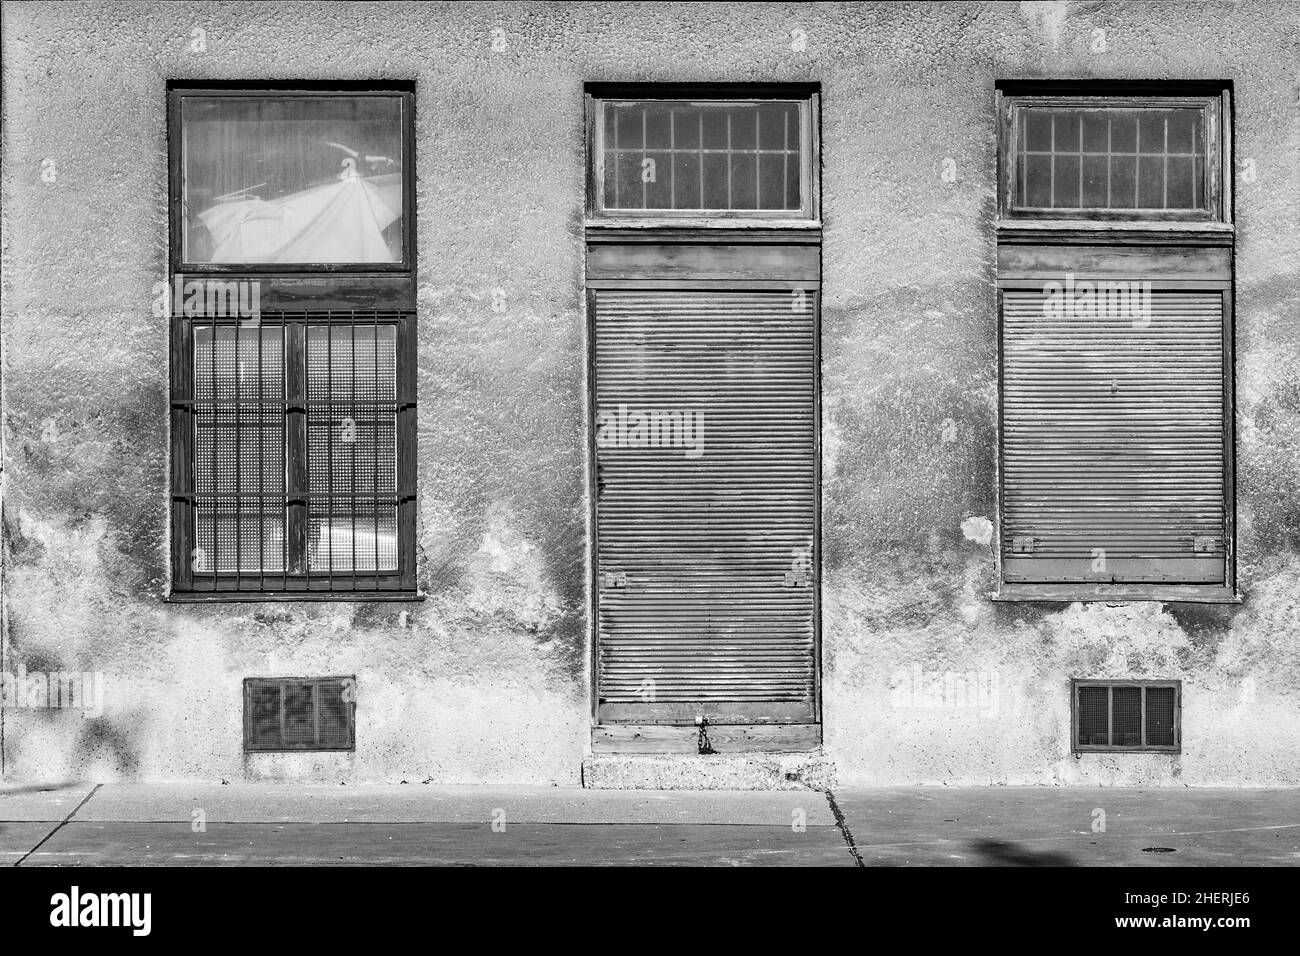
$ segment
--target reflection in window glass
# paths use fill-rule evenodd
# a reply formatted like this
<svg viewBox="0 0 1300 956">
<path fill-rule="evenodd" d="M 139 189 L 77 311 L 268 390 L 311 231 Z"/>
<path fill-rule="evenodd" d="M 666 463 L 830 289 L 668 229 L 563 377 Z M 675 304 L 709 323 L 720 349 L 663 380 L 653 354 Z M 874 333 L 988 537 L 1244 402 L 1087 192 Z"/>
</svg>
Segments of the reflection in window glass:
<svg viewBox="0 0 1300 956">
<path fill-rule="evenodd" d="M 1056 209 L 1131 209 L 1198 210 L 1209 208 L 1205 191 L 1205 138 L 1203 110 L 1193 108 L 1145 109 L 1021 107 L 1018 111 L 1016 186 L 1016 206 L 1023 208 Z"/>
<path fill-rule="evenodd" d="M 801 110 L 799 101 L 743 103 L 633 102 L 605 103 L 603 109 L 603 204 L 606 209 L 706 211 L 796 211 L 802 208 L 801 183 Z"/>
<path fill-rule="evenodd" d="M 394 96 L 187 96 L 182 101 L 183 258 L 188 263 L 241 264 L 393 263 L 402 261 L 403 170 L 401 98 Z"/>
</svg>

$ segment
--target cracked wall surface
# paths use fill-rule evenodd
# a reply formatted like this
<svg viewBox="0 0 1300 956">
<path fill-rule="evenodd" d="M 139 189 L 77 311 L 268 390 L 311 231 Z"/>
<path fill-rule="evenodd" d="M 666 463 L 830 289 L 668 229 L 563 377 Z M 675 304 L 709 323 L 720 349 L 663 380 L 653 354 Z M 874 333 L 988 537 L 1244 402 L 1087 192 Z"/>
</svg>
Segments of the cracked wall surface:
<svg viewBox="0 0 1300 956">
<path fill-rule="evenodd" d="M 823 672 L 825 743 L 842 783 L 1300 784 L 1300 175 L 1300 27 L 1291 3 L 699 4 L 35 3 L 3 5 L 3 208 L 5 669 L 102 671 L 106 681 L 104 715 L 6 709 L 5 777 L 506 781 L 577 784 L 590 718 L 583 292 L 584 81 L 818 81 L 823 89 Z M 166 80 L 414 79 L 419 261 L 419 603 L 167 605 L 167 328 L 150 310 L 154 283 L 167 279 Z M 1234 82 L 1236 159 L 1253 159 L 1253 181 L 1236 177 L 1237 504 L 1240 606 L 993 604 L 997 381 L 993 80 L 1038 77 L 1219 78 Z M 248 675 L 357 674 L 357 753 L 243 756 L 240 683 Z M 1070 755 L 1068 679 L 1112 676 L 1183 680 L 1183 752 L 1178 755 Z M 205 30 L 206 52 L 189 50 L 193 29 Z M 503 29 L 507 49 L 493 52 L 491 30 Z"/>
</svg>

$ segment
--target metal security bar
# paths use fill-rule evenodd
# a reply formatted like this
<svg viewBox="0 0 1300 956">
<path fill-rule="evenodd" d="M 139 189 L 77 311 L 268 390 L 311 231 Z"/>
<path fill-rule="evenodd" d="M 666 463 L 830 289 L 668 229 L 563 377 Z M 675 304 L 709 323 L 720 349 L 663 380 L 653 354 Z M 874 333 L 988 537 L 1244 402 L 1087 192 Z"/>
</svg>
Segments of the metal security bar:
<svg viewBox="0 0 1300 956">
<path fill-rule="evenodd" d="M 179 318 L 177 353 L 188 362 L 180 393 L 173 398 L 173 451 L 181 456 L 175 472 L 173 594 L 222 598 L 241 595 L 298 597 L 361 592 L 392 596 L 413 590 L 414 462 L 414 314 L 406 312 L 263 312 L 257 321 Z"/>
</svg>

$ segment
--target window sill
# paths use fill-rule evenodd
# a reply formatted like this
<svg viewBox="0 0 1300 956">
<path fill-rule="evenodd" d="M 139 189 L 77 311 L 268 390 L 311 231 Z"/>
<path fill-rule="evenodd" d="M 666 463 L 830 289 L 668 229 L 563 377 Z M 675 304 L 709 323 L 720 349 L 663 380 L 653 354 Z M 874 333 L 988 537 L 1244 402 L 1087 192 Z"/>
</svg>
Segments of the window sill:
<svg viewBox="0 0 1300 956">
<path fill-rule="evenodd" d="M 281 591 L 218 591 L 171 592 L 164 599 L 165 603 L 184 604 L 287 602 L 338 602 L 361 603 L 384 602 L 423 602 L 427 595 L 418 591 L 309 591 L 303 590 Z"/>
<path fill-rule="evenodd" d="M 1117 242 L 1134 243 L 1177 243 L 1211 245 L 1231 245 L 1235 234 L 1234 224 L 1215 221 L 1150 221 L 1069 219 L 1049 220 L 998 218 L 995 223 L 998 240 L 1004 242 L 1046 242 L 1053 241 L 1092 244 Z"/>
<path fill-rule="evenodd" d="M 990 598 L 996 602 L 1102 602 L 1117 603 L 1140 602 L 1241 604 L 1244 597 L 1229 588 L 1217 585 L 1110 585 L 1019 583 L 1004 583 Z"/>
<path fill-rule="evenodd" d="M 822 228 L 820 219 L 798 218 L 691 217 L 588 217 L 583 221 L 586 230 L 601 230 L 620 229 L 651 230 L 668 228 L 679 229 L 709 229 L 768 230 L 775 229 L 796 231 Z"/>
</svg>

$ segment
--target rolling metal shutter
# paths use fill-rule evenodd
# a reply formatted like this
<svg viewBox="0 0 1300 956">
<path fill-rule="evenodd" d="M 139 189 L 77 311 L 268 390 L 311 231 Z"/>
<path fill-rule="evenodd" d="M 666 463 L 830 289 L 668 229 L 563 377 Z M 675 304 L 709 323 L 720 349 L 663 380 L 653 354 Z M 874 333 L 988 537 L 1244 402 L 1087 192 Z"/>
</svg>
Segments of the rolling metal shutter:
<svg viewBox="0 0 1300 956">
<path fill-rule="evenodd" d="M 1152 291 L 1148 316 L 1049 313 L 1042 291 L 1004 290 L 1002 302 L 1002 389 L 1003 571 L 1007 582 L 1223 583 L 1225 573 L 1225 510 L 1224 293 L 1217 291 Z"/>
<path fill-rule="evenodd" d="M 594 291 L 594 411 L 629 421 L 638 413 L 670 412 L 702 414 L 703 441 L 696 456 L 688 447 L 645 446 L 631 428 L 607 432 L 596 448 L 597 583 L 599 588 L 598 716 L 601 721 L 690 722 L 701 715 L 713 723 L 805 722 L 815 720 L 816 339 L 816 295 L 784 291 L 684 291 L 658 289 Z"/>
</svg>

